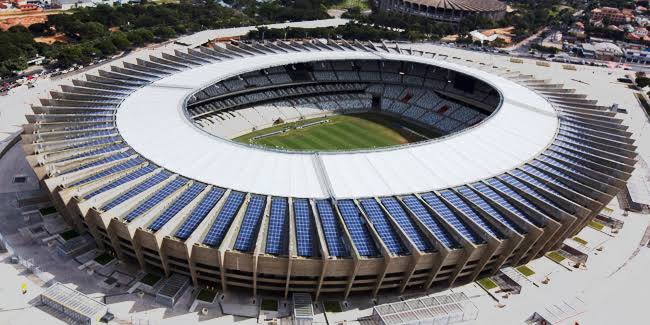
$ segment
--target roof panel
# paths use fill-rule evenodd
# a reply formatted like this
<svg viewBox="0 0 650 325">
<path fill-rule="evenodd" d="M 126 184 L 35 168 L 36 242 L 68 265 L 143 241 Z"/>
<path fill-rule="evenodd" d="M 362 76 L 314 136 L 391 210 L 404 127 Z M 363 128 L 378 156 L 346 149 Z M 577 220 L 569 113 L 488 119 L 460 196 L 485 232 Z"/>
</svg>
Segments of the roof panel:
<svg viewBox="0 0 650 325">
<path fill-rule="evenodd" d="M 453 187 L 498 175 L 524 163 L 543 150 L 552 140 L 558 125 L 557 117 L 549 103 L 531 90 L 493 74 L 445 61 L 402 54 L 358 51 L 316 51 L 264 55 L 216 62 L 197 67 L 168 76 L 138 90 L 125 99 L 117 113 L 116 124 L 124 139 L 139 153 L 163 167 L 183 176 L 210 184 L 239 191 L 286 197 L 327 198 L 329 193 L 321 175 L 326 175 L 333 194 L 338 198 L 358 198 L 422 192 Z M 378 59 L 382 58 L 431 64 L 453 69 L 476 77 L 500 90 L 505 96 L 503 107 L 484 122 L 468 130 L 426 143 L 380 150 L 343 153 L 319 153 L 324 174 L 318 170 L 310 153 L 285 152 L 255 148 L 218 138 L 202 131 L 185 118 L 182 107 L 185 97 L 190 95 L 194 90 L 234 75 L 267 67 L 305 61 L 333 59 Z M 150 123 L 151 116 L 156 116 L 156 123 Z"/>
</svg>

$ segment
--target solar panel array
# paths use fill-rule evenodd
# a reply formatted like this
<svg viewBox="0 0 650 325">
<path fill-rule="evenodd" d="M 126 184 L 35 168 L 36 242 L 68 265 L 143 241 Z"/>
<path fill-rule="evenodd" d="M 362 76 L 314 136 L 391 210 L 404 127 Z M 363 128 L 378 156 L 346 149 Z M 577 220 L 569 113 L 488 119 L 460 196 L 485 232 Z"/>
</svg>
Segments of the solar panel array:
<svg viewBox="0 0 650 325">
<path fill-rule="evenodd" d="M 121 152 L 114 154 L 102 159 L 97 160 L 91 163 L 85 164 L 79 167 L 72 169 L 66 171 L 60 174 L 67 174 L 75 172 L 94 167 L 99 166 L 104 164 L 122 159 L 128 158 L 131 154 L 128 152 Z"/>
<path fill-rule="evenodd" d="M 86 200 L 91 198 L 102 193 L 117 187 L 123 184 L 136 179 L 151 172 L 155 170 L 156 167 L 150 164 L 145 166 L 126 175 L 108 184 L 103 186 L 96 190 L 84 196 Z"/>
<path fill-rule="evenodd" d="M 377 248 L 363 220 L 359 210 L 352 200 L 341 200 L 337 202 L 339 210 L 357 250 L 361 256 L 375 256 L 379 255 Z"/>
<path fill-rule="evenodd" d="M 129 222 L 146 212 L 161 202 L 188 182 L 188 180 L 182 177 L 178 177 L 166 185 L 142 203 L 137 207 L 128 213 L 124 219 L 125 221 Z"/>
<path fill-rule="evenodd" d="M 240 208 L 244 200 L 246 194 L 241 192 L 232 191 L 228 197 L 225 203 L 219 212 L 215 221 L 212 225 L 204 239 L 202 244 L 209 246 L 216 247 L 220 245 L 230 225 Z"/>
<path fill-rule="evenodd" d="M 396 231 L 387 219 L 383 211 L 375 199 L 365 199 L 360 201 L 362 207 L 371 223 L 389 252 L 399 255 L 404 255 L 409 253 L 408 249 L 407 249 Z"/>
<path fill-rule="evenodd" d="M 556 145 L 552 145 L 550 148 L 553 152 L 560 154 L 566 159 L 566 157 L 571 157 L 576 159 L 580 159 L 586 161 L 594 162 L 598 162 L 598 158 L 597 157 L 587 153 L 576 153 L 572 151 L 568 150 L 565 149 Z"/>
<path fill-rule="evenodd" d="M 288 246 L 285 238 L 288 231 L 287 226 L 288 217 L 287 208 L 288 203 L 286 198 L 280 197 L 273 197 L 271 201 L 271 206 L 267 234 L 265 251 L 267 254 L 280 255 L 287 255 L 287 250 Z"/>
<path fill-rule="evenodd" d="M 326 243 L 328 247 L 328 251 L 330 256 L 340 257 L 349 256 L 349 253 L 343 241 L 343 234 L 339 226 L 339 222 L 334 213 L 333 208 L 329 200 L 319 200 L 315 203 L 317 208 L 324 234 Z"/>
<path fill-rule="evenodd" d="M 123 171 L 135 166 L 144 162 L 143 158 L 138 157 L 125 161 L 101 171 L 83 179 L 76 182 L 67 187 L 72 187 L 81 185 L 86 184 L 104 177 L 110 175 Z"/>
<path fill-rule="evenodd" d="M 207 185 L 199 182 L 194 182 L 182 195 L 159 216 L 158 216 L 154 222 L 147 228 L 152 231 L 157 231 L 161 228 L 170 220 L 184 208 L 193 200 L 205 189 Z"/>
<path fill-rule="evenodd" d="M 440 195 L 446 199 L 459 210 L 462 212 L 473 221 L 492 236 L 500 239 L 504 238 L 503 234 L 491 224 L 482 216 L 479 214 L 458 196 L 458 195 L 451 191 L 447 190 L 440 192 Z"/>
<path fill-rule="evenodd" d="M 417 197 L 410 195 L 402 198 L 405 205 L 409 208 L 422 224 L 424 224 L 439 241 L 447 248 L 455 248 L 460 246 L 453 237 L 445 230 L 443 225 L 437 220 L 435 216 L 431 215 Z"/>
<path fill-rule="evenodd" d="M 552 183 L 565 189 L 570 190 L 570 188 L 563 183 L 559 181 L 556 177 L 553 177 L 529 165 L 527 165 L 522 167 L 522 170 L 526 171 L 529 174 L 534 175 L 545 180 L 546 181 Z M 532 176 L 524 175 L 530 177 Z"/>
<path fill-rule="evenodd" d="M 174 236 L 182 240 L 188 239 L 191 234 L 199 225 L 222 197 L 226 190 L 214 186 L 206 195 L 190 215 L 176 232 Z"/>
<path fill-rule="evenodd" d="M 551 188 L 546 184 L 529 175 L 525 173 L 520 170 L 515 170 L 511 172 L 511 174 L 516 176 L 523 180 L 540 188 L 545 190 L 550 193 L 560 196 L 562 195 L 558 193 L 558 192 Z"/>
<path fill-rule="evenodd" d="M 523 191 L 540 200 L 556 208 L 560 209 L 559 206 L 542 195 L 529 186 L 516 179 L 512 175 L 505 174 L 498 177 L 500 180 Z"/>
<path fill-rule="evenodd" d="M 475 244 L 483 244 L 485 241 L 481 238 L 473 231 L 450 209 L 433 193 L 423 193 L 422 197 L 431 207 L 437 214 L 445 220 L 455 229 L 463 236 L 471 242 Z"/>
<path fill-rule="evenodd" d="M 413 243 L 417 249 L 423 252 L 430 252 L 434 250 L 434 248 L 412 219 L 408 216 L 406 212 L 395 198 L 391 197 L 387 197 L 380 199 L 383 205 L 395 221 Z"/>
<path fill-rule="evenodd" d="M 541 171 L 539 176 L 545 179 L 547 177 L 552 179 L 559 183 L 558 185 L 564 188 L 571 189 L 570 187 L 566 185 L 561 181 L 550 175 L 558 176 L 563 178 L 574 182 L 579 183 L 574 177 L 559 169 L 556 167 L 554 168 L 546 164 L 544 164 L 538 161 L 535 161 L 530 164 L 537 169 Z M 538 175 L 537 173 L 533 175 Z M 543 174 L 544 176 L 540 176 Z"/>
<path fill-rule="evenodd" d="M 309 203 L 308 199 L 294 199 L 293 201 L 294 217 L 296 232 L 297 252 L 298 256 L 305 257 L 309 257 L 313 256 L 313 228 Z"/>
<path fill-rule="evenodd" d="M 565 142 L 560 140 L 564 140 L 561 138 L 556 137 L 556 139 L 560 141 L 556 141 L 554 144 L 561 147 L 569 149 L 575 151 L 585 154 L 591 154 L 591 153 L 587 151 L 582 147 L 580 147 L 571 142 Z"/>
<path fill-rule="evenodd" d="M 88 138 L 94 138 L 115 134 L 115 130 L 103 130 L 105 131 L 93 132 L 85 133 L 81 133 L 75 134 L 71 136 L 68 136 L 64 139 L 68 140 L 72 140 Z"/>
<path fill-rule="evenodd" d="M 564 170 L 585 177 L 590 178 L 592 177 L 558 160 L 550 157 L 556 157 L 556 153 L 549 151 L 545 153 L 549 156 L 541 156 L 537 158 L 545 163 L 554 167 L 554 168 Z M 581 165 L 577 160 L 568 158 L 563 158 L 562 158 L 575 164 L 581 167 Z"/>
<path fill-rule="evenodd" d="M 586 144 L 583 142 L 579 142 L 568 138 L 563 136 L 557 135 L 556 140 L 560 142 L 555 142 L 557 145 L 577 151 L 581 153 L 594 155 L 593 151 L 597 154 L 599 153 L 606 153 L 600 149 Z M 610 152 L 606 154 L 613 155 L 617 155 Z"/>
<path fill-rule="evenodd" d="M 124 148 L 124 144 L 114 144 L 97 149 L 93 149 L 79 154 L 73 155 L 62 160 L 63 161 L 93 156 L 93 155 L 97 155 L 107 153 L 118 150 L 122 148 Z"/>
<path fill-rule="evenodd" d="M 486 212 L 493 218 L 497 220 L 502 224 L 514 231 L 520 234 L 526 234 L 517 224 L 505 217 L 502 213 L 497 210 L 485 200 L 468 187 L 466 186 L 462 186 L 457 189 L 460 194 L 465 198 L 482 209 Z"/>
<path fill-rule="evenodd" d="M 120 204 L 148 189 L 163 181 L 171 176 L 171 172 L 164 170 L 159 173 L 151 177 L 145 181 L 109 202 L 101 208 L 103 211 L 107 211 Z"/>
<path fill-rule="evenodd" d="M 563 142 L 559 145 L 565 145 L 572 148 L 577 146 L 580 147 L 589 148 L 587 149 L 593 150 L 597 152 L 604 151 L 601 149 L 588 144 L 583 141 L 578 141 L 568 137 L 560 135 L 557 135 L 555 139 Z M 579 150 L 583 150 L 585 149 L 581 149 Z"/>
<path fill-rule="evenodd" d="M 90 147 L 103 145 L 113 143 L 120 142 L 121 140 L 119 137 L 115 136 L 112 137 L 102 138 L 98 140 L 92 141 L 83 141 L 76 143 L 72 145 L 67 145 L 60 149 L 77 149 L 86 147 Z"/>
<path fill-rule="evenodd" d="M 234 249 L 244 252 L 248 252 L 252 250 L 253 245 L 257 237 L 257 233 L 259 226 L 266 204 L 266 196 L 258 195 L 253 195 L 249 202 L 241 224 L 237 238 L 234 245 Z"/>
<path fill-rule="evenodd" d="M 472 184 L 478 191 L 489 198 L 507 209 L 522 219 L 526 220 L 540 228 L 544 226 L 543 222 L 531 217 L 512 204 L 501 195 L 483 183 Z M 536 208 L 529 202 L 518 194 L 513 192 L 510 188 L 495 180 L 498 185 L 495 186 L 505 193 L 511 198 L 518 201 L 523 204 L 529 206 L 536 211 Z"/>
</svg>

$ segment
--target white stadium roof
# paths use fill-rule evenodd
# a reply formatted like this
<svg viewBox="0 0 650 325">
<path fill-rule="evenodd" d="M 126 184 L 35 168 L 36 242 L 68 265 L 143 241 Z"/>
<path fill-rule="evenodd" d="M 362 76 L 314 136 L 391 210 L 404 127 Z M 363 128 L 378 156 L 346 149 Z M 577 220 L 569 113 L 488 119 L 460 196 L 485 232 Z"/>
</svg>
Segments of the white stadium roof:
<svg viewBox="0 0 650 325">
<path fill-rule="evenodd" d="M 125 99 L 117 113 L 117 126 L 122 137 L 136 151 L 153 162 L 171 171 L 196 180 L 234 190 L 278 196 L 313 198 L 351 198 L 394 195 L 427 191 L 452 187 L 495 176 L 520 166 L 537 156 L 552 143 L 559 127 L 559 120 L 552 105 L 532 90 L 496 75 L 441 60 L 400 54 L 354 51 L 340 51 L 320 52 L 305 52 L 247 57 L 212 63 L 173 74 L 141 88 Z M 385 59 L 417 62 L 440 66 L 471 75 L 491 85 L 499 91 L 503 98 L 502 106 L 485 121 L 473 127 L 446 137 L 423 143 L 371 151 L 319 153 L 284 152 L 243 145 L 208 134 L 192 123 L 186 115 L 184 104 L 187 98 L 199 89 L 236 75 L 273 66 L 310 61 L 338 59 Z"/>
</svg>

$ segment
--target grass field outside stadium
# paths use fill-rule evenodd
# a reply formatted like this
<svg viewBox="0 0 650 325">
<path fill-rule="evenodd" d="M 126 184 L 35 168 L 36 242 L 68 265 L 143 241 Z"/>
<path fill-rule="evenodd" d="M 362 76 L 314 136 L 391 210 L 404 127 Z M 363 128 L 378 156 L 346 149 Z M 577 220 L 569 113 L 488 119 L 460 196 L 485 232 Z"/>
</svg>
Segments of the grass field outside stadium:
<svg viewBox="0 0 650 325">
<path fill-rule="evenodd" d="M 238 142 L 276 148 L 303 151 L 317 150 L 322 151 L 333 151 L 367 149 L 380 148 L 421 141 L 436 138 L 440 136 L 437 132 L 388 115 L 373 113 L 360 113 L 322 117 L 283 124 L 250 133 L 234 139 Z M 261 136 L 283 130 L 288 131 L 259 138 Z M 324 122 L 302 128 L 296 128 L 320 121 Z"/>
</svg>

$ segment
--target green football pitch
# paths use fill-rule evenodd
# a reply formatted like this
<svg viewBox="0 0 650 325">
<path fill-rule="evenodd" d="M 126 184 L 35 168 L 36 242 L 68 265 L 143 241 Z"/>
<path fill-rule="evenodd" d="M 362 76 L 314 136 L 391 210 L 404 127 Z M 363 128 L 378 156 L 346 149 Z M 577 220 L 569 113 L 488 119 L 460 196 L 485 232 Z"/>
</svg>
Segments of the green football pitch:
<svg viewBox="0 0 650 325">
<path fill-rule="evenodd" d="M 359 113 L 361 114 L 338 115 L 318 118 L 283 124 L 250 133 L 233 140 L 239 142 L 275 148 L 305 151 L 309 150 L 328 151 L 350 150 L 379 148 L 420 141 L 440 137 L 435 131 L 412 124 L 398 118 L 376 113 Z M 285 132 L 264 137 L 255 138 L 281 130 L 286 130 Z M 320 124 L 297 128 L 317 121 L 326 121 Z"/>
</svg>

